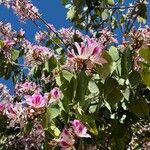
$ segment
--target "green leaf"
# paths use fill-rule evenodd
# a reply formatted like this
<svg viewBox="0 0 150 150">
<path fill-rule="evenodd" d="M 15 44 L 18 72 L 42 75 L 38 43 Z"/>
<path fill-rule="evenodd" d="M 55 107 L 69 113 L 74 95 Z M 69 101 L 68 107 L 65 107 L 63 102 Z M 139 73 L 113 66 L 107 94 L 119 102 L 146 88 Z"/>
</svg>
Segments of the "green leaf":
<svg viewBox="0 0 150 150">
<path fill-rule="evenodd" d="M 143 68 L 140 72 L 141 77 L 143 82 L 144 82 L 144 84 L 150 87 L 150 72 L 148 68 Z"/>
<path fill-rule="evenodd" d="M 76 7 L 73 6 L 72 5 L 67 13 L 67 19 L 68 19 L 72 20 L 75 16 L 76 11 Z"/>
<path fill-rule="evenodd" d="M 55 68 L 57 67 L 57 61 L 55 57 L 53 56 L 45 62 L 45 65 L 44 70 L 45 70 L 49 73 Z"/>
<path fill-rule="evenodd" d="M 33 73 L 33 76 L 36 78 L 40 78 L 42 75 L 43 65 L 38 65 L 40 66 L 35 65 L 33 68 L 33 71 L 32 69 L 30 73 Z"/>
<path fill-rule="evenodd" d="M 62 4 L 65 5 L 67 4 L 68 0 L 61 0 Z"/>
<path fill-rule="evenodd" d="M 101 15 L 102 19 L 102 20 L 106 20 L 109 16 L 108 10 L 106 8 L 102 13 Z"/>
<path fill-rule="evenodd" d="M 123 98 L 123 94 L 121 92 L 118 88 L 114 88 L 111 92 L 112 93 L 109 93 L 106 99 L 106 100 L 112 107 L 117 103 Z"/>
<path fill-rule="evenodd" d="M 81 102 L 85 100 L 84 99 L 86 94 L 86 92 L 88 88 L 89 78 L 85 73 L 85 72 L 82 71 L 78 74 L 77 79 L 77 85 L 75 98 L 74 98 L 76 102 L 80 102 L 79 101 Z"/>
<path fill-rule="evenodd" d="M 90 81 L 88 85 L 88 88 L 91 93 L 99 93 L 99 90 L 95 82 L 94 81 Z"/>
<path fill-rule="evenodd" d="M 34 122 L 28 122 L 25 127 L 24 130 L 25 134 L 28 135 L 29 135 L 32 129 L 34 124 L 32 123 Z"/>
<path fill-rule="evenodd" d="M 144 48 L 139 51 L 140 56 L 146 60 L 146 61 L 150 62 L 150 48 Z"/>
<path fill-rule="evenodd" d="M 149 114 L 149 107 L 146 101 L 142 98 L 133 102 L 129 105 L 129 110 L 134 113 L 137 117 L 141 118 L 142 117 L 148 116 Z"/>
<path fill-rule="evenodd" d="M 99 64 L 96 68 L 97 73 L 99 74 L 100 78 L 105 79 L 112 73 L 112 67 L 113 67 L 112 63 L 112 59 L 110 55 L 106 52 L 104 52 L 102 56 L 104 58 L 107 60 L 107 63 L 102 65 L 103 66 L 99 66 Z"/>
<path fill-rule="evenodd" d="M 19 55 L 20 52 L 18 50 L 14 49 L 12 49 L 11 54 L 11 58 L 14 62 L 15 61 L 18 59 Z"/>
<path fill-rule="evenodd" d="M 92 134 L 97 135 L 98 135 L 98 132 L 95 121 L 93 118 L 93 117 L 90 116 L 85 114 L 84 112 L 80 113 L 79 111 L 79 107 L 76 112 L 77 118 L 79 119 L 84 123 L 85 123 L 86 126 L 87 124 L 88 129 Z"/>
<path fill-rule="evenodd" d="M 61 78 L 62 85 L 61 86 L 61 90 L 64 96 L 63 101 L 62 99 L 63 106 L 65 109 L 65 111 L 69 111 L 70 104 L 72 104 L 73 98 L 74 98 L 76 89 L 77 83 L 76 79 L 73 77 L 70 82 L 63 78 L 62 80 Z"/>
<path fill-rule="evenodd" d="M 120 58 L 119 55 L 118 49 L 116 47 L 112 46 L 111 46 L 109 50 L 109 53 L 113 60 L 116 61 Z"/>
<path fill-rule="evenodd" d="M 132 71 L 129 75 L 129 81 L 132 86 L 136 86 L 140 83 L 141 79 L 141 77 L 139 73 L 140 72 Z"/>
<path fill-rule="evenodd" d="M 104 89 L 104 95 L 107 96 L 108 96 L 108 94 L 112 92 L 112 90 L 116 88 L 117 86 L 118 88 L 118 83 L 115 79 L 111 78 L 107 78 L 105 81 L 103 89 Z"/>
<path fill-rule="evenodd" d="M 62 70 L 62 75 L 66 80 L 70 82 L 73 76 L 74 75 L 70 72 L 66 70 Z"/>
<path fill-rule="evenodd" d="M 138 15 L 143 18 L 147 19 L 147 7 L 145 3 L 139 3 L 138 8 Z"/>
<path fill-rule="evenodd" d="M 3 47 L 4 45 L 4 43 L 1 39 L 0 41 L 0 47 Z"/>
<path fill-rule="evenodd" d="M 107 0 L 108 2 L 108 4 L 113 5 L 114 5 L 114 0 Z"/>
<path fill-rule="evenodd" d="M 50 116 L 49 116 L 51 120 L 55 118 L 59 115 L 60 115 L 60 111 L 59 108 L 53 107 L 49 107 L 48 110 L 48 112 Z"/>
<path fill-rule="evenodd" d="M 124 80 L 125 79 L 127 78 L 129 73 L 128 69 L 128 65 L 127 52 L 126 52 L 122 54 L 121 65 L 121 76 Z"/>
</svg>

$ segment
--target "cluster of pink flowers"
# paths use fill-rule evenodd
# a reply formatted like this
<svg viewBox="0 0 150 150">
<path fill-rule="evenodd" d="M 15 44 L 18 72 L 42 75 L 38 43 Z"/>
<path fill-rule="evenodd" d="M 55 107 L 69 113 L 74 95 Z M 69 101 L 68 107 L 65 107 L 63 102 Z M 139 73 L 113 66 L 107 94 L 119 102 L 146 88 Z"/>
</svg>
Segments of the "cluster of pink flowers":
<svg viewBox="0 0 150 150">
<path fill-rule="evenodd" d="M 20 135 L 22 134 L 16 135 L 15 139 L 14 137 L 9 137 L 9 146 L 16 147 L 20 149 L 30 150 L 34 149 L 37 150 L 41 149 L 43 142 L 45 138 L 45 133 L 43 128 L 40 122 L 36 121 L 35 120 L 34 125 L 32 129 L 28 135 Z"/>
<path fill-rule="evenodd" d="M 36 42 L 42 44 L 40 43 L 44 42 L 50 38 L 53 38 L 54 34 L 58 32 L 56 30 L 54 26 L 55 25 L 49 24 L 47 24 L 46 28 L 47 26 L 47 30 L 46 31 L 42 31 L 36 32 L 35 36 L 35 40 Z"/>
<path fill-rule="evenodd" d="M 25 109 L 23 108 L 22 103 L 6 103 L 5 106 L 5 110 L 3 111 L 5 115 L 9 118 L 10 124 L 9 122 L 9 127 L 15 127 L 16 124 L 19 124 L 21 128 L 23 128 L 25 124 L 27 117 L 26 112 L 25 114 Z"/>
<path fill-rule="evenodd" d="M 12 0 L 0 0 L 0 6 L 2 4 L 8 7 L 9 9 L 11 1 Z"/>
<path fill-rule="evenodd" d="M 101 65 L 107 63 L 107 61 L 101 56 L 103 52 L 104 48 L 104 46 L 93 39 L 91 38 L 87 38 L 87 42 L 83 43 L 82 42 L 80 46 L 78 43 L 75 43 L 76 48 L 77 50 L 77 54 L 74 49 L 73 49 L 69 51 L 68 52 L 67 62 L 66 67 L 69 68 L 78 70 L 79 69 L 83 70 L 83 69 L 91 71 L 95 66 L 96 64 Z"/>
<path fill-rule="evenodd" d="M 40 93 L 41 92 L 41 88 L 40 90 L 39 86 L 37 86 L 35 82 L 33 82 L 26 80 L 27 81 L 20 83 L 22 82 L 17 83 L 15 86 L 15 90 L 16 94 L 20 96 L 25 95 L 31 95 L 35 93 Z"/>
<path fill-rule="evenodd" d="M 21 28 L 21 30 L 17 32 L 17 31 L 12 30 L 11 24 L 10 23 L 0 22 L 0 34 L 1 42 L 3 43 L 0 47 L 0 52 L 4 58 L 5 60 L 6 58 L 6 62 L 10 62 L 11 60 L 11 54 L 12 48 L 18 44 L 19 45 L 20 45 L 24 38 L 24 33 L 25 33 Z"/>
<path fill-rule="evenodd" d="M 17 42 L 24 37 L 25 31 L 24 33 L 23 29 L 19 29 L 21 30 L 17 32 L 18 31 L 13 30 L 11 24 L 10 23 L 6 23 L 1 21 L 0 24 L 0 38 L 4 40 L 14 40 L 12 41 Z"/>
<path fill-rule="evenodd" d="M 14 98 L 9 94 L 9 92 L 6 87 L 2 84 L 0 84 L 0 101 L 1 99 L 0 106 L 0 114 L 6 115 L 9 120 L 8 128 L 9 127 L 15 127 L 16 124 L 19 124 L 22 129 L 26 123 L 27 119 L 33 116 L 35 116 L 44 112 L 43 110 L 50 104 L 56 101 L 61 98 L 61 92 L 59 88 L 58 87 L 54 87 L 50 92 L 50 97 L 47 97 L 47 93 L 43 94 L 43 95 L 40 93 L 41 91 L 38 87 L 34 82 L 25 81 L 23 84 L 18 84 L 17 87 L 17 92 L 19 95 L 20 93 L 22 97 L 21 100 L 20 98 L 21 102 L 14 102 Z"/>
<path fill-rule="evenodd" d="M 139 52 L 140 49 L 143 48 L 148 48 L 150 45 L 150 27 L 146 26 L 148 27 L 136 29 L 135 28 L 130 31 L 127 37 L 129 39 L 125 41 L 125 43 L 126 45 L 131 44 L 132 49 L 134 50 L 133 53 L 134 51 L 133 62 L 133 66 L 134 70 L 139 71 L 141 67 L 140 67 L 139 63 L 142 62 L 144 62 L 144 59 L 140 57 Z"/>
<path fill-rule="evenodd" d="M 40 43 L 45 40 L 47 36 L 45 32 L 43 31 L 38 31 L 40 32 L 36 32 L 35 37 L 36 42 L 39 43 Z"/>
<path fill-rule="evenodd" d="M 28 19 L 34 20 L 39 18 L 40 15 L 37 8 L 32 4 L 30 0 L 13 0 L 12 7 L 14 11 L 16 14 L 17 15 L 19 16 L 22 21 L 24 21 Z"/>
<path fill-rule="evenodd" d="M 130 31 L 128 35 L 129 41 L 126 41 L 130 43 L 134 50 L 137 50 L 143 46 L 148 45 L 150 45 L 149 42 L 150 44 L 150 27 L 147 27 L 143 28 L 135 29 L 135 28 Z"/>
<path fill-rule="evenodd" d="M 60 138 L 61 139 L 57 140 L 60 147 L 64 148 L 68 148 L 73 147 L 75 143 L 75 139 L 76 137 L 87 138 L 91 138 L 91 136 L 87 133 L 87 129 L 85 125 L 84 126 L 80 120 L 76 120 L 75 118 L 75 120 L 71 122 L 72 126 L 71 128 L 64 128 L 60 136 Z"/>
<path fill-rule="evenodd" d="M 28 66 L 32 66 L 36 64 L 40 64 L 42 63 L 53 55 L 53 53 L 51 49 L 43 46 L 33 45 L 29 43 L 28 42 L 28 46 L 26 47 L 24 47 L 27 51 L 26 50 L 25 61 Z"/>
<path fill-rule="evenodd" d="M 59 88 L 57 87 L 53 88 L 50 92 L 51 93 L 45 93 L 44 96 L 39 93 L 34 93 L 33 95 L 29 95 L 25 96 L 26 102 L 31 108 L 38 109 L 43 108 L 54 102 L 57 102 L 61 97 L 61 92 Z"/>
<path fill-rule="evenodd" d="M 113 43 L 117 43 L 117 41 L 114 37 L 113 33 L 107 28 L 102 29 L 99 33 L 100 35 L 100 36 L 98 40 L 98 42 L 103 43 L 103 45 L 105 45 Z"/>
<path fill-rule="evenodd" d="M 9 93 L 9 91 L 6 86 L 0 83 L 0 101 L 7 102 L 11 102 L 13 98 Z"/>
<path fill-rule="evenodd" d="M 23 128 L 26 123 L 27 115 L 25 109 L 24 107 L 23 109 L 22 103 L 18 102 L 17 103 L 9 102 L 2 100 L 2 102 L 0 102 L 0 111 L 1 115 L 3 115 L 7 116 L 7 117 L 9 120 L 7 126 L 7 128 L 14 127 L 15 127 L 16 124 L 19 125 L 20 128 Z"/>
<path fill-rule="evenodd" d="M 74 30 L 71 28 L 61 28 L 58 32 L 58 33 L 66 43 L 72 43 L 73 41 L 74 36 L 79 37 L 77 38 L 82 38 L 82 33 L 78 30 Z"/>
</svg>

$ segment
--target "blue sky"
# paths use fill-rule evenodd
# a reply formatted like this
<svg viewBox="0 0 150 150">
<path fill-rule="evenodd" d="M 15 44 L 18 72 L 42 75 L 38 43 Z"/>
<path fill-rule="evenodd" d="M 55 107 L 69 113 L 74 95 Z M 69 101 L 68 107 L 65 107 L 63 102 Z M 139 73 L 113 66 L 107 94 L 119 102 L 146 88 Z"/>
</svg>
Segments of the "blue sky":
<svg viewBox="0 0 150 150">
<path fill-rule="evenodd" d="M 60 0 L 32 0 L 32 3 L 38 8 L 40 13 L 42 14 L 43 18 L 47 20 L 48 23 L 52 24 L 58 29 L 62 27 L 66 27 L 70 26 L 70 25 L 69 21 L 66 21 L 66 10 L 64 6 L 62 5 Z M 0 5 L 0 21 L 4 21 L 9 22 L 12 24 L 13 29 L 18 30 L 21 28 L 22 28 L 25 30 L 26 34 L 26 38 L 31 41 L 34 41 L 34 35 L 37 30 L 37 29 L 33 23 L 30 21 L 25 22 L 27 23 L 21 23 L 16 15 L 14 15 L 13 11 L 10 9 L 5 8 L 5 7 Z M 6 81 L 5 81 L 1 79 L 0 78 L 0 82 L 7 85 L 8 87 L 8 88 L 12 89 L 12 84 L 10 80 Z"/>
</svg>

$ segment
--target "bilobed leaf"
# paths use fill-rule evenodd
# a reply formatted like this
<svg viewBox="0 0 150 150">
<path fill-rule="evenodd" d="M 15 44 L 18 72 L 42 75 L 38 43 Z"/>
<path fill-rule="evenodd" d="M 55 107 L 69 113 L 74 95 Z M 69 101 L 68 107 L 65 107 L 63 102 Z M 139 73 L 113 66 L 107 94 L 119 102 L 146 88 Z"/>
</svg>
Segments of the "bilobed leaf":
<svg viewBox="0 0 150 150">
<path fill-rule="evenodd" d="M 81 120 L 88 128 L 88 129 L 92 134 L 97 135 L 98 135 L 98 132 L 95 121 L 91 116 L 87 115 L 83 112 L 81 113 L 77 110 L 76 112 L 77 118 Z"/>
</svg>

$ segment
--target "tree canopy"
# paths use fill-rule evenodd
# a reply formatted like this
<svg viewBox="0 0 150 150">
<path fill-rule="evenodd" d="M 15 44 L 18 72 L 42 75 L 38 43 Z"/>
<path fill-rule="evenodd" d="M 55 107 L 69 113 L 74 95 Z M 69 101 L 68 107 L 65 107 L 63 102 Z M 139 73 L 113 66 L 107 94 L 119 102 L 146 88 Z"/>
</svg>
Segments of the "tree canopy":
<svg viewBox="0 0 150 150">
<path fill-rule="evenodd" d="M 40 10 L 34 6 L 30 0 L 0 0 L 0 4 L 13 10 L 15 15 L 17 15 L 21 23 L 30 20 L 35 26 L 37 32 L 33 43 L 26 39 L 25 32 L 21 29 L 18 31 L 14 30 L 10 23 L 0 21 L 0 77 L 5 80 L 12 82 L 14 86 L 13 93 L 10 93 L 8 88 L 4 84 L 0 83 L 0 150 L 56 150 L 60 149 L 69 150 L 150 150 L 150 70 L 150 37 L 149 16 L 148 11 L 150 7 L 148 1 L 144 0 L 134 0 L 130 3 L 126 1 L 120 0 L 61 0 L 62 5 L 67 9 L 66 19 L 70 21 L 72 26 L 68 28 L 55 29 L 54 25 L 48 23 L 42 16 Z"/>
</svg>

